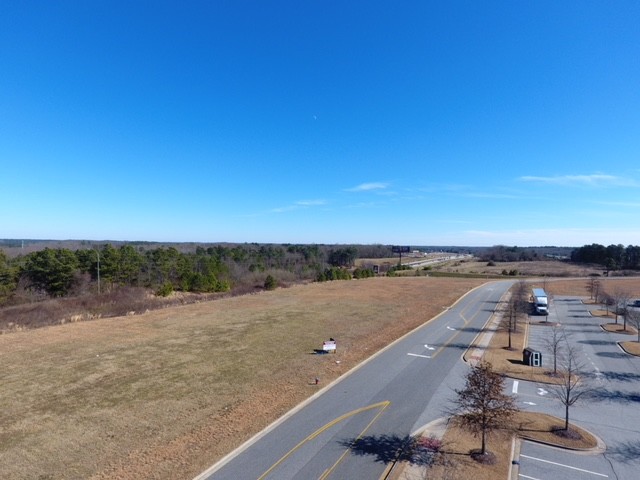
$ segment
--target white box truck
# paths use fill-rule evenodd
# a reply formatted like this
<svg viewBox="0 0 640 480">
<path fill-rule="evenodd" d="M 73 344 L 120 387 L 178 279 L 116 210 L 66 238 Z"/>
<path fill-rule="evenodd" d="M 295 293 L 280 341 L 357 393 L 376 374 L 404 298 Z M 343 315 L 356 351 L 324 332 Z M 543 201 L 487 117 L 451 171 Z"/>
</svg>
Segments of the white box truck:
<svg viewBox="0 0 640 480">
<path fill-rule="evenodd" d="M 536 314 L 548 315 L 548 297 L 546 293 L 543 289 L 539 288 L 534 288 L 532 291 L 532 300 L 534 307 Z"/>
</svg>

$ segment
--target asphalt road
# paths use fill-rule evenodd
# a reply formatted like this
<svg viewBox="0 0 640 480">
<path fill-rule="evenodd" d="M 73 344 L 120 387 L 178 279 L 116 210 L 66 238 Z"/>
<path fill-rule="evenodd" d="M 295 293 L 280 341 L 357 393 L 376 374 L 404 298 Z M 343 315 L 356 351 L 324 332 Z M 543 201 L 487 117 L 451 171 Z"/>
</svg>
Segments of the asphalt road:
<svg viewBox="0 0 640 480">
<path fill-rule="evenodd" d="M 487 284 L 469 293 L 449 309 L 428 323 L 410 333 L 321 391 L 309 401 L 298 407 L 232 454 L 199 476 L 197 480 L 290 479 L 346 479 L 361 478 L 376 479 L 382 476 L 410 435 L 427 423 L 443 416 L 449 401 L 455 396 L 453 389 L 463 386 L 467 367 L 459 358 L 490 318 L 500 298 L 513 282 L 501 281 Z"/>
</svg>

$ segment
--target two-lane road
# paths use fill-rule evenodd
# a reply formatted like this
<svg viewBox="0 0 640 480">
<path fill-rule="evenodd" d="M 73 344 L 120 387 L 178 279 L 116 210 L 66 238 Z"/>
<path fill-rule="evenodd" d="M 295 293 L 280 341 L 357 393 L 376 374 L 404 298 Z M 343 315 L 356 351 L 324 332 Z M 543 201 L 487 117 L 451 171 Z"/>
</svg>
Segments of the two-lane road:
<svg viewBox="0 0 640 480">
<path fill-rule="evenodd" d="M 498 301 L 513 282 L 503 281 L 487 284 L 470 292 L 444 313 L 407 335 L 356 368 L 284 417 L 244 446 L 199 476 L 198 480 L 277 479 L 325 479 L 380 478 L 396 456 L 407 437 L 419 427 L 441 416 L 452 395 L 452 388 L 459 388 L 464 381 L 465 367 L 460 360 L 461 355 L 491 316 Z"/>
</svg>

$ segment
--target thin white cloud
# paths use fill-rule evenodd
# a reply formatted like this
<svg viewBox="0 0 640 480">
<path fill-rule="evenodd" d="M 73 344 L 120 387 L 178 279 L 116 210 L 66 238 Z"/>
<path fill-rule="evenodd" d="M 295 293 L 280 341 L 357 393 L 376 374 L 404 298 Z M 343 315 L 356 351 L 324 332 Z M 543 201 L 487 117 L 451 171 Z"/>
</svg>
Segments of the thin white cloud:
<svg viewBox="0 0 640 480">
<path fill-rule="evenodd" d="M 522 198 L 522 195 L 511 193 L 502 192 L 488 192 L 474 191 L 473 187 L 469 185 L 455 184 L 445 184 L 441 185 L 436 185 L 425 187 L 421 187 L 415 190 L 420 192 L 429 193 L 439 193 L 467 198 L 505 199 L 518 199 Z"/>
<path fill-rule="evenodd" d="M 318 206 L 325 205 L 327 204 L 326 200 L 317 199 L 315 200 L 303 200 L 295 202 L 295 205 L 304 206 Z"/>
<path fill-rule="evenodd" d="M 378 202 L 372 201 L 370 202 L 361 202 L 354 204 L 346 205 L 345 208 L 376 208 L 386 204 L 386 202 Z"/>
<path fill-rule="evenodd" d="M 473 193 L 466 193 L 461 196 L 472 198 L 477 198 L 498 199 L 517 199 L 522 197 L 511 194 L 506 194 L 486 192 L 477 192 Z"/>
<path fill-rule="evenodd" d="M 630 187 L 636 187 L 640 184 L 635 180 L 630 178 L 604 174 L 592 174 L 590 175 L 580 175 L 542 176 L 523 176 L 518 179 L 521 181 L 547 184 L 551 185 L 572 186 L 605 187 L 621 186 Z"/>
<path fill-rule="evenodd" d="M 299 209 L 302 208 L 298 205 L 288 205 L 290 206 L 281 207 L 277 207 L 270 210 L 271 213 L 282 213 Z"/>
<path fill-rule="evenodd" d="M 640 202 L 634 202 L 614 201 L 597 201 L 599 202 L 594 202 L 595 204 L 608 206 L 621 207 L 636 208 L 640 208 Z"/>
<path fill-rule="evenodd" d="M 292 204 L 287 206 L 274 208 L 269 211 L 272 213 L 282 213 L 302 209 L 317 206 L 322 206 L 327 204 L 327 200 L 318 199 L 313 200 L 303 200 L 297 201 Z"/>
<path fill-rule="evenodd" d="M 351 192 L 359 192 L 372 191 L 383 190 L 389 187 L 388 183 L 378 182 L 373 182 L 369 183 L 364 183 L 351 188 L 346 189 L 346 191 Z"/>
<path fill-rule="evenodd" d="M 416 189 L 418 191 L 428 193 L 451 192 L 462 192 L 467 191 L 472 187 L 468 185 L 456 184 L 433 184 L 431 185 L 423 186 Z"/>
</svg>

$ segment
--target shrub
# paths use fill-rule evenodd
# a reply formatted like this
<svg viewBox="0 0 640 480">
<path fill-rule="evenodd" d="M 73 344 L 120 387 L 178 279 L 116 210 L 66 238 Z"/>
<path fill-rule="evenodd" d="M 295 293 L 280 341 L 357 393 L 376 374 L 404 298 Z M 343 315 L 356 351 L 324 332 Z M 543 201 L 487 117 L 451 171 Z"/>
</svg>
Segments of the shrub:
<svg viewBox="0 0 640 480">
<path fill-rule="evenodd" d="M 362 278 L 367 278 L 375 276 L 375 275 L 372 269 L 364 268 L 356 268 L 353 273 L 353 278 L 359 279 Z"/>
<path fill-rule="evenodd" d="M 438 456 L 443 451 L 443 444 L 442 440 L 432 436 L 428 437 L 420 437 L 414 440 L 412 451 L 412 461 L 419 465 L 430 466 L 434 464 Z"/>
<path fill-rule="evenodd" d="M 336 267 L 326 268 L 323 272 L 319 272 L 315 280 L 321 282 L 323 281 L 342 280 L 350 280 L 352 277 L 348 270 L 342 268 Z"/>
<path fill-rule="evenodd" d="M 166 282 L 156 290 L 156 294 L 157 296 L 166 297 L 172 294 L 174 290 L 172 284 L 168 282 Z"/>
<path fill-rule="evenodd" d="M 264 283 L 264 288 L 267 290 L 272 290 L 276 289 L 278 285 L 276 280 L 272 275 L 268 275 L 265 280 Z"/>
</svg>

